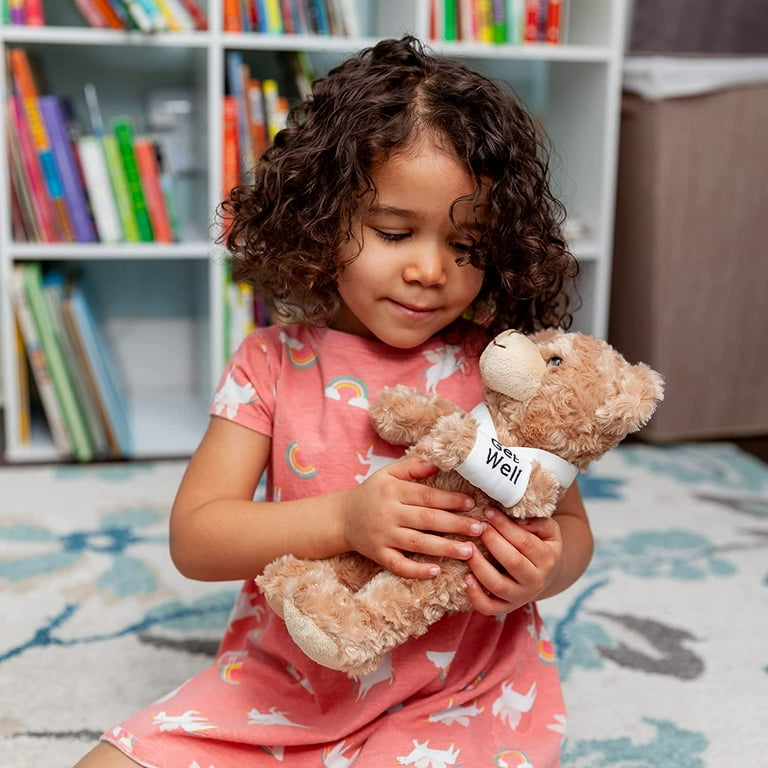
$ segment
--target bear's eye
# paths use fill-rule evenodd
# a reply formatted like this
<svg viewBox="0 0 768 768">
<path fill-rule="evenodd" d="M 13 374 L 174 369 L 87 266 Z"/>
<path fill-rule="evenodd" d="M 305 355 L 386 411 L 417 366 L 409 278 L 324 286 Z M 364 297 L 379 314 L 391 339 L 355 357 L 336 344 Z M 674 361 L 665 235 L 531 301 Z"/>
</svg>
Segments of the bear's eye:
<svg viewBox="0 0 768 768">
<path fill-rule="evenodd" d="M 547 364 L 550 365 L 555 366 L 559 366 L 562 364 L 563 360 L 561 357 L 557 356 L 552 356 L 547 360 Z"/>
</svg>

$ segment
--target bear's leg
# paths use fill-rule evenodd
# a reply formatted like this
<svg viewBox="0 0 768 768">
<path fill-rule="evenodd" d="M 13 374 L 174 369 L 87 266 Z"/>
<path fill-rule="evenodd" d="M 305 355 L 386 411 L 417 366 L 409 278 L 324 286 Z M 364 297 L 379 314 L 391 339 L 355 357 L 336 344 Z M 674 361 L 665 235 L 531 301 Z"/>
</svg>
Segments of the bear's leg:
<svg viewBox="0 0 768 768">
<path fill-rule="evenodd" d="M 461 561 L 441 561 L 442 573 L 433 579 L 403 579 L 387 571 L 381 572 L 354 594 L 324 585 L 313 591 L 297 590 L 284 607 L 286 625 L 293 638 L 306 654 L 320 664 L 347 672 L 352 678 L 373 670 L 380 664 L 384 655 L 410 637 L 420 636 L 447 612 L 467 610 L 469 606 L 463 580 L 468 568 Z"/>
</svg>

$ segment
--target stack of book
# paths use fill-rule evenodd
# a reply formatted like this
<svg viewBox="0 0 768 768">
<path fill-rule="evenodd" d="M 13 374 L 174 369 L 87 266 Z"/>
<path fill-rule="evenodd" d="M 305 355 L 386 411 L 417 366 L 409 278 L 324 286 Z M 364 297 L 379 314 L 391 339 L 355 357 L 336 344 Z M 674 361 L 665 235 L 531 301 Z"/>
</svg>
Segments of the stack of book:
<svg viewBox="0 0 768 768">
<path fill-rule="evenodd" d="M 57 450 L 61 457 L 87 461 L 97 458 L 126 458 L 132 455 L 132 442 L 126 407 L 113 366 L 81 284 L 56 267 L 44 271 L 40 263 L 27 262 L 14 266 L 11 276 L 11 295 L 19 332 L 19 355 L 26 355 L 33 385 L 38 395 Z M 19 420 L 22 444 L 29 439 L 30 382 L 28 378 L 21 381 L 19 402 L 24 405 Z M 27 364 L 20 359 L 18 369 L 24 374 L 27 370 Z"/>
<path fill-rule="evenodd" d="M 324 35 L 357 36 L 361 34 L 358 4 L 355 0 L 223 0 L 223 29 L 227 32 L 253 32 L 267 34 L 313 34 Z"/>
<path fill-rule="evenodd" d="M 43 0 L 0 0 L 0 16 L 2 23 L 10 25 L 41 26 L 45 26 L 45 17 Z"/>
<path fill-rule="evenodd" d="M 277 81 L 273 79 L 260 79 L 253 77 L 250 67 L 239 51 L 229 51 L 226 56 L 227 91 L 222 105 L 223 129 L 223 191 L 225 195 L 234 186 L 242 182 L 253 168 L 257 160 L 274 138 L 277 132 L 284 127 L 289 107 L 288 98 L 280 93 Z M 299 53 L 286 53 L 288 62 L 295 75 L 297 87 L 303 96 L 308 92 L 314 75 L 307 57 Z"/>
<path fill-rule="evenodd" d="M 109 130 L 104 130 L 92 86 L 85 87 L 91 111 L 92 135 L 80 135 L 70 129 L 74 122 L 68 101 L 52 94 L 41 94 L 28 55 L 23 48 L 10 48 L 7 53 L 12 89 L 7 97 L 13 235 L 17 241 L 60 242 L 172 242 L 179 239 L 172 179 L 164 170 L 160 146 L 151 136 L 135 136 L 131 118 L 114 119 Z"/>
<path fill-rule="evenodd" d="M 563 0 L 430 0 L 430 37 L 434 40 L 477 42 L 493 44 L 516 44 L 537 42 L 560 43 L 562 39 L 563 21 Z"/>
<path fill-rule="evenodd" d="M 71 0 L 86 21 L 91 27 L 119 29 L 136 29 L 148 33 L 157 32 L 207 30 L 207 19 L 199 3 L 195 0 Z"/>
</svg>

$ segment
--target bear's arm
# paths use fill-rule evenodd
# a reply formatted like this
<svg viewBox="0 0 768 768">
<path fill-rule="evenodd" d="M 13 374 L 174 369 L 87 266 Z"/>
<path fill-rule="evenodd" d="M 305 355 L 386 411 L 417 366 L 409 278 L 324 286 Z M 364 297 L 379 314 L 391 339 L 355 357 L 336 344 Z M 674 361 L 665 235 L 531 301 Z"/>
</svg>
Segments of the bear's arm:
<svg viewBox="0 0 768 768">
<path fill-rule="evenodd" d="M 394 445 L 412 445 L 431 430 L 437 421 L 444 415 L 462 411 L 457 405 L 435 394 L 422 392 L 414 388 L 401 385 L 383 389 L 370 409 L 370 418 L 377 433 L 385 440 Z"/>
</svg>

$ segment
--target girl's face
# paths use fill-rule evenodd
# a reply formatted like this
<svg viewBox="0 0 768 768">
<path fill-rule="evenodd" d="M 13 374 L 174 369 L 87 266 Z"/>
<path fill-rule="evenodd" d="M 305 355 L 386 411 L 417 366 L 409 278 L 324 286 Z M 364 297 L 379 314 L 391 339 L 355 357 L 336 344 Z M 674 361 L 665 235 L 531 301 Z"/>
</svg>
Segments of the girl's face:
<svg viewBox="0 0 768 768">
<path fill-rule="evenodd" d="M 454 199 L 474 193 L 475 183 L 457 159 L 428 140 L 419 139 L 407 148 L 374 167 L 372 175 L 378 194 L 371 207 L 363 210 L 358 221 L 356 235 L 364 247 L 355 258 L 358 245 L 352 238 L 341 248 L 340 260 L 354 259 L 344 267 L 338 283 L 342 307 L 331 324 L 332 328 L 368 338 L 376 338 L 394 347 L 406 349 L 418 346 L 461 316 L 478 295 L 483 281 L 483 272 L 469 264 L 457 264 L 465 255 L 472 242 L 454 227 L 449 213 Z M 471 203 L 462 202 L 453 209 L 456 220 L 472 229 L 478 229 Z"/>
</svg>

